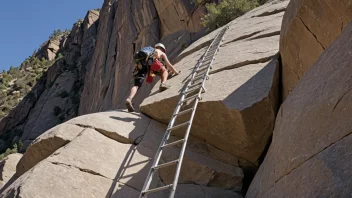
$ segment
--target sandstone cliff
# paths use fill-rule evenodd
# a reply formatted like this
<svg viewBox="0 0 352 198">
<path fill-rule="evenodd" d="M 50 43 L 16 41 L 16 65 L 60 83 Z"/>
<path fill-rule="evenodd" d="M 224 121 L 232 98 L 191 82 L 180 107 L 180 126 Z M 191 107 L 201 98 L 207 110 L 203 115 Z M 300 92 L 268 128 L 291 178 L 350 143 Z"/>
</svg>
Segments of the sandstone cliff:
<svg viewBox="0 0 352 198">
<path fill-rule="evenodd" d="M 348 197 L 351 193 L 351 162 L 349 153 L 351 125 L 350 65 L 352 24 L 350 19 L 351 1 L 313 0 L 273 0 L 232 21 L 214 62 L 210 78 L 206 83 L 207 90 L 198 106 L 175 197 L 242 197 L 247 192 L 246 197 Z M 10 157 L 2 163 L 6 168 L 0 170 L 7 178 L 2 180 L 5 185 L 0 191 L 0 197 L 138 197 L 156 151 L 181 91 L 191 72 L 219 30 L 214 31 L 203 37 L 204 30 L 198 23 L 204 14 L 203 6 L 197 7 L 187 1 L 171 1 L 151 0 L 130 2 L 105 0 L 99 19 L 96 12 L 89 12 L 82 25 L 77 24 L 60 49 L 65 49 L 64 58 L 51 67 L 42 82 L 50 87 L 42 88 L 37 101 L 28 108 L 24 103 L 15 109 L 13 115 L 28 115 L 20 122 L 15 119 L 0 126 L 24 128 L 23 140 L 30 144 L 23 156 Z M 180 75 L 168 81 L 173 87 L 159 94 L 157 80 L 151 85 L 144 84 L 134 103 L 142 113 L 128 113 L 121 109 L 130 88 L 132 54 L 142 46 L 151 45 L 160 41 L 164 42 L 177 69 L 182 70 Z M 151 186 L 162 186 L 172 181 L 174 167 L 159 169 Z M 165 149 L 161 162 L 173 161 L 178 155 L 180 147 Z M 50 107 L 56 107 L 58 117 L 65 115 L 59 126 Z M 178 130 L 170 139 L 177 140 L 183 135 Z M 68 97 L 81 96 L 74 104 Z M 149 197 L 165 197 L 166 193 L 162 192 Z M 281 98 L 287 98 L 281 106 Z M 57 53 L 55 47 L 50 50 Z M 190 46 L 183 50 L 185 44 Z M 82 115 L 73 119 L 77 114 Z"/>
<path fill-rule="evenodd" d="M 350 62 L 352 41 L 351 37 L 352 29 L 352 24 L 349 24 L 338 39 L 329 47 L 325 51 L 301 80 L 285 101 L 280 110 L 274 132 L 273 141 L 268 153 L 255 178 L 246 197 L 281 197 L 288 195 L 295 197 L 349 197 L 351 193 L 351 182 L 350 177 L 352 173 L 351 167 L 350 152 L 352 139 L 351 132 L 351 82 L 351 66 Z"/>
<path fill-rule="evenodd" d="M 287 96 L 279 111 L 273 135 L 272 143 L 263 163 L 257 173 L 245 197 L 349 197 L 351 193 L 351 180 L 347 179 L 351 174 L 350 146 L 351 142 L 351 99 L 351 66 L 350 62 L 352 41 L 350 36 L 352 31 L 351 16 L 351 1 L 331 1 L 327 0 L 317 1 L 292 0 L 289 5 L 285 14 L 281 34 L 280 51 L 283 63 L 283 80 L 284 96 Z M 288 93 L 295 87 L 290 94 Z"/>
<path fill-rule="evenodd" d="M 205 12 L 204 7 L 197 7 L 189 1 L 154 0 L 140 1 L 117 1 L 112 4 L 110 0 L 105 0 L 101 13 L 99 29 L 97 40 L 97 49 L 92 58 L 92 63 L 84 84 L 84 89 L 81 98 L 79 114 L 81 115 L 89 113 L 119 108 L 124 108 L 124 102 L 132 85 L 131 77 L 133 62 L 133 54 L 142 47 L 152 45 L 160 41 L 166 44 L 169 57 L 175 57 L 182 50 L 182 46 L 190 44 L 204 34 L 204 28 L 200 25 L 200 21 Z M 152 85 L 142 88 L 136 97 L 135 104 L 137 107 L 150 92 Z"/>
<path fill-rule="evenodd" d="M 313 0 L 292 0 L 285 15 L 285 16 L 281 33 L 280 46 L 280 51 L 282 58 L 283 71 L 282 75 L 283 83 L 283 96 L 285 99 L 298 82 L 318 58 L 333 41 L 337 38 L 352 19 L 352 2 L 348 0 L 337 1 L 333 0 L 325 0 L 319 1 Z"/>
<path fill-rule="evenodd" d="M 225 197 L 241 197 L 240 193 L 247 188 L 248 183 L 259 164 L 259 159 L 270 139 L 279 103 L 279 36 L 282 18 L 288 2 L 277 0 L 251 11 L 232 22 L 217 56 L 211 78 L 207 83 L 207 91 L 199 107 L 182 169 L 177 193 L 177 197 L 202 197 L 206 196 Z M 189 74 L 216 34 L 216 30 L 192 44 L 174 59 L 176 67 L 184 72 L 170 81 L 172 88 L 159 94 L 153 86 L 147 87 L 139 93 L 140 99 L 150 94 L 141 105 L 141 111 L 148 116 L 137 113 L 132 114 L 117 110 L 80 116 L 51 129 L 34 140 L 17 165 L 16 174 L 17 180 L 2 189 L 1 197 L 20 196 L 34 196 L 37 192 L 39 196 L 70 197 L 134 197 L 138 196 L 155 153 L 161 139 L 178 94 Z M 190 22 L 195 15 L 197 8 L 191 12 L 180 2 L 159 2 L 145 1 L 141 4 L 118 1 L 113 4 L 109 1 L 105 1 L 99 21 L 96 49 L 88 68 L 80 104 L 80 114 L 108 110 L 121 107 L 129 89 L 130 70 L 132 53 L 143 45 L 149 45 L 161 40 L 171 44 L 167 46 L 171 54 L 177 54 L 183 41 L 192 42 L 190 34 L 202 29 L 191 26 L 185 30 L 177 23 L 158 23 L 153 17 L 184 17 Z M 173 167 L 160 170 L 152 186 L 161 186 L 171 182 L 173 175 Z M 164 162 L 174 159 L 178 155 L 179 147 L 168 149 L 162 158 Z M 161 33 L 154 33 L 153 25 L 160 25 Z M 137 14 L 133 11 L 137 5 L 143 12 Z M 178 37 L 182 40 L 173 43 L 167 41 Z M 173 10 L 182 11 L 177 16 L 172 15 Z M 171 139 L 176 140 L 180 138 L 176 133 Z M 163 197 L 165 194 L 156 194 L 155 197 Z"/>
</svg>

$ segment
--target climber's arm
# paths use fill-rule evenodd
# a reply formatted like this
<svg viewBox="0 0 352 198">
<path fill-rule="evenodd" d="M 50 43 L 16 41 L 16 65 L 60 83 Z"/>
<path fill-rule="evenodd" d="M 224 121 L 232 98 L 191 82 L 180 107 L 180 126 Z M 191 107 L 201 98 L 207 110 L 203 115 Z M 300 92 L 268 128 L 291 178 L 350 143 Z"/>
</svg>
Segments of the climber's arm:
<svg viewBox="0 0 352 198">
<path fill-rule="evenodd" d="M 179 74 L 179 71 L 178 73 L 168 59 L 165 53 L 161 53 L 161 58 L 165 61 L 167 68 L 171 70 L 173 73 L 178 74 Z"/>
</svg>

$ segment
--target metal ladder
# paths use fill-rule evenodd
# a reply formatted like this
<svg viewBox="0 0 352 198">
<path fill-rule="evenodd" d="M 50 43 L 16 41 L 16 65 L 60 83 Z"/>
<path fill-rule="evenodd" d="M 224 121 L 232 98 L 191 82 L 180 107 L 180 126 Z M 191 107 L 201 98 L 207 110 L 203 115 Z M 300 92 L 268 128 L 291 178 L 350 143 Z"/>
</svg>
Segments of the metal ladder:
<svg viewBox="0 0 352 198">
<path fill-rule="evenodd" d="M 183 159 L 186 147 L 192 124 L 193 120 L 199 100 L 201 100 L 201 94 L 205 92 L 205 83 L 208 78 L 209 80 L 209 73 L 212 68 L 212 64 L 218 51 L 223 37 L 228 27 L 227 25 L 218 33 L 208 48 L 200 62 L 195 66 L 192 72 L 192 75 L 186 86 L 184 88 L 180 93 L 181 97 L 175 109 L 160 145 L 155 156 L 154 160 L 145 182 L 142 190 L 140 194 L 140 198 L 146 197 L 150 194 L 160 191 L 167 190 L 167 189 L 171 190 L 170 193 L 169 198 L 174 198 L 175 193 Z M 172 184 L 152 189 L 149 189 L 151 183 L 155 172 L 159 169 L 170 166 L 174 165 L 177 164 L 175 176 Z M 173 147 L 171 146 L 182 144 L 181 152 L 178 159 L 173 161 L 168 162 L 163 164 L 159 164 L 160 159 L 164 148 Z M 171 134 L 171 131 L 186 127 L 187 129 L 184 138 L 170 143 L 167 143 Z M 174 126 L 177 117 L 184 115 L 190 113 L 191 115 L 190 119 L 186 122 Z M 193 106 L 194 107 L 181 111 L 182 106 L 193 100 L 195 98 Z"/>
</svg>

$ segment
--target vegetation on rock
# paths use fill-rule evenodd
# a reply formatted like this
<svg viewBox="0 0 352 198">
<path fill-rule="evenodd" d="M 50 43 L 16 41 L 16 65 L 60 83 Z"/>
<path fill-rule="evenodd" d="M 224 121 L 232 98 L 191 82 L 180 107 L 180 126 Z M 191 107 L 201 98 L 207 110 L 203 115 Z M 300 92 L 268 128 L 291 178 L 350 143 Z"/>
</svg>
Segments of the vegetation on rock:
<svg viewBox="0 0 352 198">
<path fill-rule="evenodd" d="M 203 23 L 202 21 L 203 26 L 207 27 L 208 31 L 212 31 L 227 24 L 229 22 L 251 10 L 254 8 L 267 2 L 267 0 L 225 0 L 220 3 L 221 4 L 211 3 L 206 3 L 205 7 L 207 8 L 208 13 L 203 19 Z M 198 4 L 203 3 L 206 1 L 198 0 L 193 0 L 193 1 Z"/>
<path fill-rule="evenodd" d="M 54 30 L 54 32 L 49 36 L 49 40 L 57 40 L 64 36 L 68 36 L 69 35 L 71 31 L 67 29 L 64 31 L 63 31 L 60 29 L 56 30 Z"/>
<path fill-rule="evenodd" d="M 31 56 L 24 61 L 21 65 L 21 67 L 12 67 L 12 65 L 8 71 L 3 71 L 0 75 L 0 119 L 7 115 L 24 97 L 28 94 L 37 82 L 48 68 L 53 65 L 56 60 L 50 61 L 46 59 L 40 59 L 34 56 Z"/>
</svg>

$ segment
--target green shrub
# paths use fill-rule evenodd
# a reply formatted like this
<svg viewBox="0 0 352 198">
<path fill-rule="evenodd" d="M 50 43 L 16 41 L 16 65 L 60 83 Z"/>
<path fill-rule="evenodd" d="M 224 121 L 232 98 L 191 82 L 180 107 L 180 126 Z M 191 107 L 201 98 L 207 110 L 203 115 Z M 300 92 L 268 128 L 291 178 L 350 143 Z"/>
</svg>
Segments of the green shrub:
<svg viewBox="0 0 352 198">
<path fill-rule="evenodd" d="M 20 77 L 21 76 L 21 72 L 20 72 L 19 68 L 17 68 L 12 66 L 11 65 L 8 73 L 12 76 L 16 78 Z"/>
<path fill-rule="evenodd" d="M 208 28 L 208 32 L 216 29 L 226 24 L 236 18 L 240 16 L 259 5 L 258 1 L 256 0 L 225 0 L 220 3 L 221 4 L 210 3 L 206 4 L 206 8 L 208 12 L 208 13 L 204 18 L 202 23 L 204 26 Z"/>
<path fill-rule="evenodd" d="M 181 46 L 182 51 L 183 50 L 186 49 L 188 45 L 187 44 L 186 42 L 183 42 Z"/>
<path fill-rule="evenodd" d="M 0 112 L 0 118 L 4 117 L 6 115 L 5 112 L 4 113 L 1 109 Z"/>
<path fill-rule="evenodd" d="M 25 88 L 25 87 L 27 83 L 24 79 L 20 79 L 16 81 L 14 85 L 15 85 L 15 89 L 18 90 Z"/>
<path fill-rule="evenodd" d="M 2 160 L 7 156 L 14 153 L 18 153 L 18 149 L 17 144 L 15 144 L 11 147 L 13 148 L 8 148 L 5 153 L 4 153 L 0 155 L 0 160 Z"/>
<path fill-rule="evenodd" d="M 58 106 L 55 106 L 53 110 L 53 115 L 56 116 L 60 115 L 62 113 L 62 109 Z"/>
<path fill-rule="evenodd" d="M 54 30 L 54 31 L 49 37 L 50 40 L 56 40 L 60 38 L 63 34 L 64 33 L 60 30 L 62 29 L 57 29 L 59 30 Z"/>
<path fill-rule="evenodd" d="M 8 104 L 10 103 L 5 103 L 5 104 L 1 106 L 1 110 L 5 112 L 9 112 L 12 108 L 12 105 Z"/>
</svg>

